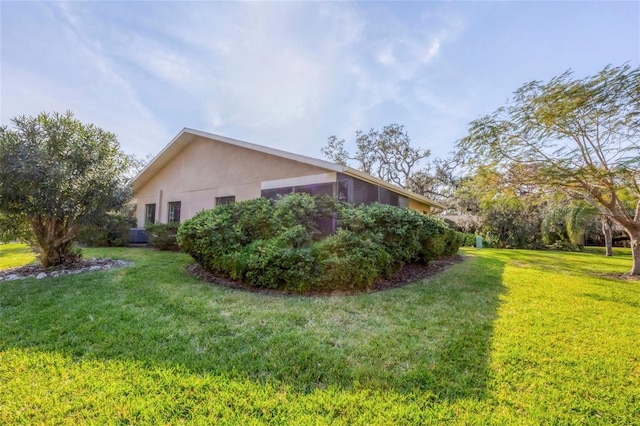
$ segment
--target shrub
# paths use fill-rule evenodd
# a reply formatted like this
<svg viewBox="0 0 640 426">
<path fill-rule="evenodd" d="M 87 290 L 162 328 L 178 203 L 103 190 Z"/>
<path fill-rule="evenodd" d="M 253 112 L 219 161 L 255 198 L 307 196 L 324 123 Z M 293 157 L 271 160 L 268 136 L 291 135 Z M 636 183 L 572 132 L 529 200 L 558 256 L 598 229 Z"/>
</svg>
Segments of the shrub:
<svg viewBox="0 0 640 426">
<path fill-rule="evenodd" d="M 136 226 L 136 219 L 122 214 L 106 214 L 102 219 L 95 224 L 83 226 L 79 231 L 77 237 L 78 243 L 88 246 L 97 247 L 121 247 L 129 245 L 129 233 L 130 229 Z"/>
<path fill-rule="evenodd" d="M 246 282 L 255 287 L 278 289 L 301 292 L 309 290 L 315 282 L 315 261 L 310 248 L 306 243 L 308 235 L 303 225 L 296 225 L 283 232 L 280 236 L 267 240 L 260 240 L 251 245 L 247 252 L 248 256 L 247 269 L 245 276 Z"/>
<path fill-rule="evenodd" d="M 275 201 L 263 198 L 258 198 L 250 200 L 219 207 L 212 210 L 215 215 L 220 215 L 227 220 L 227 212 L 218 212 L 218 209 L 226 209 L 230 211 L 231 216 L 230 221 L 226 224 L 232 224 L 237 227 L 237 231 L 241 240 L 240 243 L 244 245 L 256 240 L 267 239 L 277 236 L 281 229 L 281 225 L 275 215 Z"/>
<path fill-rule="evenodd" d="M 427 262 L 445 256 L 451 256 L 457 252 L 460 246 L 461 240 L 458 232 L 452 229 L 441 219 L 427 216 L 423 216 L 423 225 L 420 232 L 419 239 L 422 248 L 420 254 L 422 262 Z"/>
<path fill-rule="evenodd" d="M 465 247 L 475 247 L 476 243 L 476 235 L 474 234 L 466 233 L 462 233 L 461 235 L 460 246 Z"/>
<path fill-rule="evenodd" d="M 583 246 L 578 244 L 574 244 L 570 242 L 566 241 L 559 241 L 561 240 L 553 242 L 555 243 L 546 246 L 547 249 L 552 250 L 562 251 L 577 252 L 583 251 Z"/>
<path fill-rule="evenodd" d="M 451 256 L 457 253 L 462 241 L 458 232 L 441 219 L 427 216 L 413 210 L 375 203 L 368 206 L 355 207 L 343 209 L 340 219 L 340 226 L 357 233 L 367 233 L 379 235 L 381 243 L 393 259 L 394 267 L 399 268 L 403 263 L 421 261 L 426 262 L 444 256 Z"/>
<path fill-rule="evenodd" d="M 341 210 L 342 205 L 335 197 L 325 196 L 313 196 L 303 193 L 301 194 L 291 194 L 284 197 L 275 204 L 275 217 L 281 227 L 286 228 L 297 225 L 303 225 L 306 230 L 311 236 L 315 240 L 321 239 L 323 236 L 331 233 L 336 214 Z"/>
<path fill-rule="evenodd" d="M 145 227 L 150 246 L 162 250 L 167 250 L 176 251 L 180 250 L 176 237 L 179 225 L 180 224 L 175 222 L 166 224 L 161 223 L 147 224 Z"/>
<path fill-rule="evenodd" d="M 419 238 L 425 216 L 415 211 L 383 204 L 375 203 L 371 205 L 347 208 L 342 212 L 339 223 L 341 227 L 361 235 L 371 234 L 379 236 L 379 241 L 391 256 L 396 267 L 400 267 L 404 263 L 418 260 L 420 256 L 421 246 Z"/>
<path fill-rule="evenodd" d="M 328 237 L 321 241 L 314 244 L 313 250 L 318 263 L 319 275 L 318 288 L 323 290 L 346 289 L 368 289 L 378 276 L 388 276 L 392 273 L 393 258 L 378 241 L 361 237 L 350 231 L 341 229 L 334 235 Z"/>
<path fill-rule="evenodd" d="M 201 212 L 181 225 L 177 234 L 179 245 L 206 269 L 256 287 L 294 291 L 348 289 L 367 289 L 379 276 L 388 276 L 405 262 L 424 261 L 454 254 L 462 241 L 461 234 L 447 226 L 442 220 L 431 218 L 411 210 L 380 204 L 361 206 L 344 205 L 332 197 L 313 197 L 306 194 L 293 194 L 275 202 L 262 198 L 237 203 Z M 336 234 L 327 236 L 326 227 L 337 220 L 338 228 Z"/>
</svg>

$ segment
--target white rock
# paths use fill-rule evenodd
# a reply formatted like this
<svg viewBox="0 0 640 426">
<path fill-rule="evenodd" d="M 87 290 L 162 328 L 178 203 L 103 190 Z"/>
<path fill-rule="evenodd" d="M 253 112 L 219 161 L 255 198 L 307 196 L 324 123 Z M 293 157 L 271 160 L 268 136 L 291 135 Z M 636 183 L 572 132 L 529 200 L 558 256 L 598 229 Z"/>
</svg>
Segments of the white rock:
<svg viewBox="0 0 640 426">
<path fill-rule="evenodd" d="M 43 272 L 42 272 L 38 274 L 37 274 L 35 278 L 38 279 L 42 279 L 48 276 L 47 275 L 47 274 Z"/>
</svg>

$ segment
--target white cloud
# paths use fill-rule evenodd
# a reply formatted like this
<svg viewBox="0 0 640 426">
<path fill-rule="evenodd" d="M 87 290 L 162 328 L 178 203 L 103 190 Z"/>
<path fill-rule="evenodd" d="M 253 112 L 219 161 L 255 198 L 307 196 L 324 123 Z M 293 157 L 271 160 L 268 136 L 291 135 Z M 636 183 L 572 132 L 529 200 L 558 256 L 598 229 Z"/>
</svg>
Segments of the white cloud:
<svg viewBox="0 0 640 426">
<path fill-rule="evenodd" d="M 428 63 L 435 58 L 435 57 L 439 52 L 441 43 L 439 39 L 435 38 L 437 39 L 432 40 L 430 44 L 423 51 L 421 55 L 418 55 L 423 63 Z"/>
<path fill-rule="evenodd" d="M 395 58 L 392 45 L 386 42 L 383 47 L 379 50 L 376 56 L 376 61 L 381 64 L 389 66 L 390 65 L 394 65 L 396 62 L 396 58 Z"/>
<path fill-rule="evenodd" d="M 158 3 L 113 4 L 70 3 L 58 5 L 57 16 L 65 19 L 54 24 L 65 29 L 65 43 L 52 54 L 63 55 L 69 63 L 83 64 L 80 70 L 69 69 L 70 74 L 78 72 L 72 84 L 59 83 L 47 78 L 47 71 L 30 73 L 27 81 L 16 76 L 23 71 L 18 67 L 10 74 L 4 73 L 3 81 L 18 81 L 23 93 L 37 86 L 40 97 L 29 95 L 35 105 L 64 105 L 116 132 L 127 150 L 143 155 L 150 151 L 157 152 L 182 126 L 193 127 L 289 149 L 295 140 L 295 151 L 315 156 L 330 133 L 351 137 L 356 130 L 383 125 L 371 117 L 381 114 L 381 108 L 396 105 L 399 110 L 412 108 L 413 83 L 442 52 L 451 31 L 438 20 L 419 30 L 403 26 L 370 25 L 373 6 L 356 4 L 314 3 Z M 423 88 L 425 100 L 430 94 Z"/>
<path fill-rule="evenodd" d="M 167 132 L 154 115 L 140 100 L 133 86 L 122 76 L 105 55 L 101 43 L 87 36 L 82 18 L 73 13 L 71 5 L 63 3 L 56 3 L 46 10 L 40 9 L 35 12 L 43 13 L 41 18 L 60 30 L 38 51 L 33 53 L 35 60 L 47 64 L 48 68 L 31 67 L 26 58 L 3 60 L 3 72 L 2 121 L 7 122 L 8 118 L 17 115 L 34 115 L 43 111 L 50 112 L 72 110 L 81 121 L 93 123 L 117 134 L 122 147 L 127 152 L 143 155 L 156 150 L 155 139 L 167 139 Z M 34 37 L 39 37 L 33 27 Z"/>
</svg>

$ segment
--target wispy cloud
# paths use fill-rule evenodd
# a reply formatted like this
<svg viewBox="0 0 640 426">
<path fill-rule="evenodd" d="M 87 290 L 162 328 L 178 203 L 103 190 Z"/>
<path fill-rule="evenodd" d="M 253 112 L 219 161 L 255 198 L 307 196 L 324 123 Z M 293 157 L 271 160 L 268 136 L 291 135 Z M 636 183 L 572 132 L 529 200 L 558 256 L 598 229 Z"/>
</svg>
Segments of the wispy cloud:
<svg viewBox="0 0 640 426">
<path fill-rule="evenodd" d="M 499 103 L 521 81 L 522 65 L 510 59 L 516 55 L 530 67 L 539 62 L 547 74 L 557 67 L 547 58 L 560 57 L 564 65 L 582 44 L 591 64 L 598 61 L 591 44 L 608 46 L 603 64 L 611 62 L 610 51 L 624 52 L 624 39 L 637 51 L 637 23 L 629 18 L 627 27 L 617 23 L 638 5 L 588 6 L 599 12 L 598 17 L 613 9 L 607 32 L 583 33 L 587 20 L 566 23 L 573 26 L 574 41 L 556 36 L 561 26 L 551 26 L 527 40 L 529 48 L 544 51 L 540 60 L 522 52 L 523 39 L 511 42 L 496 25 L 518 28 L 517 20 L 527 19 L 523 8 L 547 18 L 547 10 L 533 4 L 432 2 L 222 2 L 6 2 L 2 4 L 2 91 L 0 117 L 5 125 L 13 115 L 72 109 L 81 118 L 117 133 L 124 149 L 142 155 L 157 151 L 183 127 L 192 127 L 316 156 L 331 133 L 352 140 L 354 132 L 395 122 L 404 125 L 417 140 L 450 145 L 465 129 L 465 123 L 476 117 L 488 97 Z M 574 5 L 553 5 L 560 13 L 555 21 L 565 22 Z M 485 39 L 501 48 L 490 61 L 484 53 Z M 548 54 L 554 43 L 541 44 L 554 36 L 553 40 L 565 40 L 554 57 Z M 514 39 L 524 35 L 510 31 Z M 506 79 L 511 87 L 502 88 Z"/>
<path fill-rule="evenodd" d="M 137 95 L 135 88 L 120 73 L 104 52 L 102 44 L 97 40 L 86 36 L 86 24 L 81 17 L 75 14 L 68 3 L 52 3 L 45 6 L 34 4 L 35 12 L 41 14 L 53 28 L 57 28 L 56 36 L 37 46 L 31 57 L 17 63 L 3 60 L 3 83 L 2 122 L 7 123 L 9 117 L 23 114 L 34 115 L 42 111 L 60 111 L 73 110 L 79 119 L 94 123 L 117 134 L 122 145 L 131 152 L 143 155 L 157 150 L 156 139 L 167 138 L 168 133 Z M 41 71 L 32 65 L 34 61 L 41 61 L 50 67 Z"/>
</svg>

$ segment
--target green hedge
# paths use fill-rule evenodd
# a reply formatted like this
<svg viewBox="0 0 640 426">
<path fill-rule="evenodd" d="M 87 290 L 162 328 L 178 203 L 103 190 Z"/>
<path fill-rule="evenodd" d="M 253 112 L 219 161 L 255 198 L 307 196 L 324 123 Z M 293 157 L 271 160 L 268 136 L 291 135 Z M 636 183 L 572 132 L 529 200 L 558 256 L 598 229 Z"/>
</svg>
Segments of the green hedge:
<svg viewBox="0 0 640 426">
<path fill-rule="evenodd" d="M 129 245 L 130 234 L 130 229 L 136 227 L 136 219 L 122 214 L 107 214 L 95 224 L 81 227 L 79 231 L 76 239 L 79 244 L 92 247 L 120 247 Z"/>
<path fill-rule="evenodd" d="M 180 251 L 180 247 L 177 242 L 176 236 L 179 227 L 179 223 L 170 223 L 166 224 L 162 223 L 156 223 L 152 224 L 148 224 L 144 227 L 147 234 L 149 245 L 160 250 Z"/>
<path fill-rule="evenodd" d="M 240 280 L 252 286 L 298 292 L 343 289 L 355 290 L 369 288 L 377 277 L 387 277 L 407 262 L 427 262 L 435 258 L 454 255 L 462 242 L 461 235 L 441 220 L 407 209 L 379 204 L 356 206 L 340 203 L 333 197 L 314 197 L 304 194 L 288 195 L 277 202 L 261 198 L 232 204 L 201 212 L 181 225 L 177 233 L 177 240 L 181 248 L 208 270 L 233 279 Z M 322 232 L 332 223 L 337 224 L 337 230 L 332 236 Z"/>
</svg>

